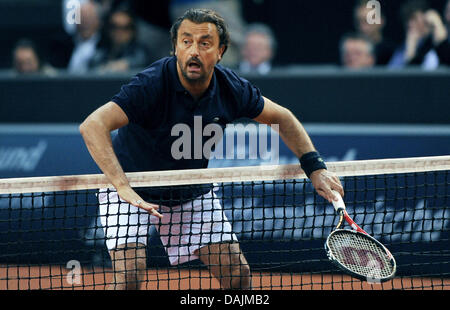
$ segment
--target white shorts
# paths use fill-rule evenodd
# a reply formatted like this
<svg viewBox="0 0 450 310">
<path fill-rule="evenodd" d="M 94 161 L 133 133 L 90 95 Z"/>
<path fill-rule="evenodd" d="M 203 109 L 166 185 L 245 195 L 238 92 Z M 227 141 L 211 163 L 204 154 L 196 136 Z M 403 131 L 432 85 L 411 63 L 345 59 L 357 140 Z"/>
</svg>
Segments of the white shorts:
<svg viewBox="0 0 450 310">
<path fill-rule="evenodd" d="M 232 232 L 232 228 L 223 210 L 219 200 L 212 191 L 189 202 L 173 207 L 160 206 L 158 212 L 164 215 L 162 219 L 150 215 L 145 211 L 126 202 L 119 198 L 117 192 L 104 189 L 99 192 L 98 196 L 101 222 L 105 233 L 106 243 L 108 250 L 114 249 L 123 244 L 136 243 L 147 245 L 148 232 L 150 223 L 158 230 L 162 242 L 168 255 L 171 265 L 175 265 L 198 259 L 193 253 L 198 249 L 213 243 L 237 241 L 236 235 Z"/>
</svg>

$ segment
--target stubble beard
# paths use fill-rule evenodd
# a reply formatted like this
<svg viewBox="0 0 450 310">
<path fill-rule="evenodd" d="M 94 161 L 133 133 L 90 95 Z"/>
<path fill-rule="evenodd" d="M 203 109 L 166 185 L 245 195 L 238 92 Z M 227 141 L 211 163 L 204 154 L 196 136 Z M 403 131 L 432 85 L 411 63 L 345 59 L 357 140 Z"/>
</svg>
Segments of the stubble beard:
<svg viewBox="0 0 450 310">
<path fill-rule="evenodd" d="M 180 68 L 182 76 L 188 83 L 193 84 L 201 84 L 207 81 L 208 75 L 208 74 L 200 72 L 199 75 L 195 74 L 195 76 L 189 75 L 188 70 L 188 66 L 186 62 L 186 64 L 183 64 L 178 58 L 178 64 Z M 201 64 L 201 69 L 204 69 L 203 64 Z"/>
</svg>

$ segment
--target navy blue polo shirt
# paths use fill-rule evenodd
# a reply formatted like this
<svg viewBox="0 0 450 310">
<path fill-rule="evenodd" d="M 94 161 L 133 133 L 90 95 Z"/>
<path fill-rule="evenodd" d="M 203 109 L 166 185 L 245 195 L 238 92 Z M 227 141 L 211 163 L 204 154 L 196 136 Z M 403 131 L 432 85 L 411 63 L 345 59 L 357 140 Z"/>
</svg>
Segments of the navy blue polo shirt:
<svg viewBox="0 0 450 310">
<path fill-rule="evenodd" d="M 190 159 L 175 159 L 172 155 L 172 144 L 181 136 L 171 136 L 172 128 L 178 124 L 186 124 L 194 135 L 194 116 L 201 116 L 203 128 L 209 124 L 215 123 L 224 129 L 226 125 L 242 117 L 253 119 L 263 111 L 264 101 L 259 89 L 227 68 L 216 65 L 212 79 L 208 89 L 200 99 L 196 101 L 186 90 L 182 85 L 177 74 L 176 56 L 161 59 L 137 75 L 114 96 L 111 100 L 120 106 L 129 119 L 129 124 L 119 129 L 117 135 L 113 140 L 113 146 L 119 161 L 125 172 L 173 170 L 207 168 L 208 164 L 208 158 L 194 159 L 194 143 L 191 144 L 192 155 Z M 165 204 L 170 200 L 187 201 L 207 192 L 211 189 L 211 185 L 164 188 L 150 188 L 138 190 L 145 200 Z M 211 137 L 202 137 L 202 144 Z"/>
</svg>

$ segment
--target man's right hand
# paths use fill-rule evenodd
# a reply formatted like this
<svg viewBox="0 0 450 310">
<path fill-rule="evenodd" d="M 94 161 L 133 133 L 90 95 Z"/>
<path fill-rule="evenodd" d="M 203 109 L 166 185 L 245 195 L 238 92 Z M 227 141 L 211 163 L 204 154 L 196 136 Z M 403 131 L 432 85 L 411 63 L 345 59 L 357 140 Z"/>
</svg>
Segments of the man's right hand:
<svg viewBox="0 0 450 310">
<path fill-rule="evenodd" d="M 164 217 L 156 210 L 160 208 L 159 207 L 159 206 L 145 202 L 132 188 L 128 186 L 125 186 L 120 188 L 116 188 L 118 194 L 120 198 L 135 206 L 140 208 L 146 211 L 150 214 L 159 218 L 160 218 Z"/>
</svg>

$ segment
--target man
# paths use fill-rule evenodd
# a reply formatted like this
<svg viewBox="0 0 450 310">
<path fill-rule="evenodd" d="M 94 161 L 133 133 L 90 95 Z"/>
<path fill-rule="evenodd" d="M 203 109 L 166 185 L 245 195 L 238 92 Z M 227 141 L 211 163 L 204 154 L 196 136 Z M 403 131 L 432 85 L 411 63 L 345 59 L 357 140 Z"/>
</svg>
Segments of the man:
<svg viewBox="0 0 450 310">
<path fill-rule="evenodd" d="M 34 74 L 55 75 L 56 71 L 49 65 L 44 62 L 41 58 L 34 43 L 27 39 L 22 39 L 18 41 L 13 49 L 12 53 L 13 71 L 18 74 Z"/>
<path fill-rule="evenodd" d="M 103 73 L 108 72 L 122 72 L 144 68 L 149 65 L 148 56 L 148 50 L 138 40 L 138 32 L 135 15 L 128 8 L 119 8 L 111 13 L 108 19 L 107 28 L 107 37 L 105 42 L 100 43 L 98 48 L 90 63 L 91 68 Z"/>
<path fill-rule="evenodd" d="M 409 0 L 402 6 L 401 13 L 402 19 L 405 29 L 406 36 L 404 40 L 404 44 L 396 50 L 389 64 L 390 68 L 403 68 L 407 66 L 421 66 L 423 69 L 430 70 L 436 69 L 440 64 L 438 56 L 433 46 L 433 41 L 431 35 L 431 28 L 427 17 L 427 13 L 429 10 L 429 6 L 426 0 Z"/>
<path fill-rule="evenodd" d="M 432 41 L 433 46 L 439 59 L 440 65 L 450 65 L 450 42 L 448 32 L 449 34 L 448 26 L 446 26 L 440 15 L 437 11 L 430 9 L 425 14 L 425 19 L 429 27 L 431 32 L 430 37 Z M 450 0 L 447 3 L 444 13 L 446 17 L 445 18 L 450 20 Z"/>
<path fill-rule="evenodd" d="M 276 47 L 276 42 L 275 37 L 271 29 L 267 26 L 263 24 L 251 24 L 247 29 L 243 46 L 241 50 L 242 60 L 239 67 L 239 71 L 244 74 L 249 73 L 253 73 L 265 75 L 269 73 L 272 67 L 271 62 L 275 55 Z"/>
<path fill-rule="evenodd" d="M 81 5 L 80 10 L 80 24 L 76 24 L 76 31 L 73 38 L 75 46 L 68 65 L 68 72 L 76 74 L 83 74 L 89 72 L 89 64 L 96 51 L 97 45 L 99 43 L 100 39 L 101 22 L 98 5 L 92 2 L 88 1 Z"/>
<path fill-rule="evenodd" d="M 384 28 L 386 24 L 386 17 L 382 12 L 381 14 L 379 23 L 368 23 L 368 16 L 370 16 L 372 8 L 367 6 L 368 2 L 367 0 L 362 0 L 355 5 L 354 14 L 354 20 L 355 26 L 357 33 L 361 35 L 366 36 L 369 41 L 373 44 L 374 48 L 374 53 L 376 61 L 376 65 L 387 65 L 393 54 L 395 49 L 394 44 L 390 40 L 386 39 L 383 33 Z"/>
<path fill-rule="evenodd" d="M 365 37 L 357 34 L 348 34 L 343 37 L 340 48 L 341 58 L 342 65 L 346 68 L 351 69 L 361 69 L 370 68 L 374 66 L 376 61 L 375 59 L 374 50 L 373 44 Z"/>
<path fill-rule="evenodd" d="M 168 170 L 206 168 L 208 164 L 208 158 L 175 160 L 171 152 L 171 145 L 176 138 L 171 135 L 174 126 L 181 123 L 193 126 L 194 116 L 201 116 L 205 123 L 217 123 L 224 128 L 226 124 L 242 117 L 247 117 L 266 124 L 279 124 L 280 133 L 286 143 L 301 160 L 302 165 L 319 194 L 331 201 L 335 198 L 330 189 L 338 190 L 343 196 L 343 189 L 338 178 L 327 170 L 325 165 L 299 121 L 287 110 L 261 95 L 260 91 L 245 80 L 218 64 L 227 48 L 229 37 L 224 20 L 212 10 L 191 9 L 176 21 L 171 29 L 174 56 L 160 60 L 136 76 L 109 102 L 91 114 L 80 126 L 80 131 L 92 156 L 117 191 L 111 193 L 103 192 L 99 194 L 101 219 L 105 227 L 107 243 L 115 270 L 116 285 L 109 288 L 124 289 L 135 289 L 143 279 L 146 259 L 145 248 L 149 221 L 156 225 L 172 265 L 198 258 L 208 266 L 223 288 L 251 288 L 250 269 L 219 203 L 209 187 L 202 186 L 185 188 L 135 190 L 130 187 L 124 171 Z M 119 128 L 118 134 L 112 144 L 110 132 Z M 174 198 L 179 199 L 180 203 L 173 205 Z M 158 207 L 158 201 L 164 202 Z M 197 209 L 202 204 L 204 209 Z"/>
</svg>

